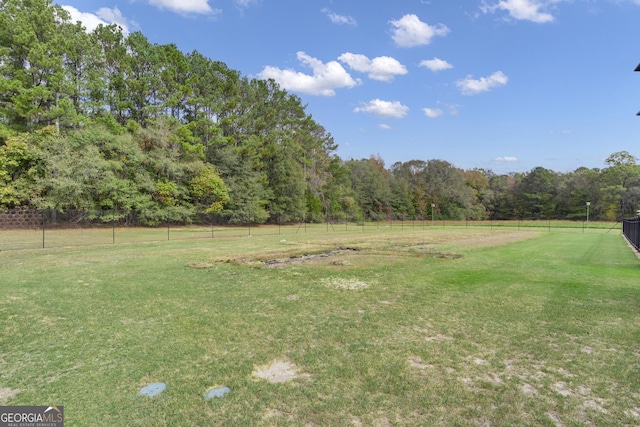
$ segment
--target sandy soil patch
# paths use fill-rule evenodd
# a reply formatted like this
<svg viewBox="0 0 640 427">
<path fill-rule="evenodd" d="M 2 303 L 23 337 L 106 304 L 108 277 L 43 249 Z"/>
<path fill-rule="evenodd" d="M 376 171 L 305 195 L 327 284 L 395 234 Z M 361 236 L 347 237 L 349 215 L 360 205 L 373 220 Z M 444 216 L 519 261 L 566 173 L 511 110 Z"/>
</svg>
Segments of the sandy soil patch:
<svg viewBox="0 0 640 427">
<path fill-rule="evenodd" d="M 559 382 L 555 384 L 554 383 L 554 387 L 555 391 L 564 397 L 573 396 L 574 392 L 567 388 L 565 383 L 563 382 Z"/>
<path fill-rule="evenodd" d="M 522 390 L 524 394 L 531 395 L 537 395 L 538 393 L 537 389 L 534 387 L 528 384 L 525 384 L 522 386 Z"/>
<path fill-rule="evenodd" d="M 285 360 L 276 360 L 267 365 L 256 367 L 253 373 L 253 375 L 259 378 L 264 379 L 272 383 L 285 383 L 302 376 L 307 376 L 304 374 L 298 374 L 298 368 L 292 362 Z"/>
<path fill-rule="evenodd" d="M 0 387 L 0 402 L 5 403 L 20 392 L 21 391 L 17 389 L 3 388 Z"/>
</svg>

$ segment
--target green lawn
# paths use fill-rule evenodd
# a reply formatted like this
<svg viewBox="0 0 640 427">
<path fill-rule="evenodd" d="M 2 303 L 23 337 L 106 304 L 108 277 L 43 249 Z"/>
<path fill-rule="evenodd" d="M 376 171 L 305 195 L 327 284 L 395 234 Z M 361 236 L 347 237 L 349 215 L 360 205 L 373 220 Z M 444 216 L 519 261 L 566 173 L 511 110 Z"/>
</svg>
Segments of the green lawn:
<svg viewBox="0 0 640 427">
<path fill-rule="evenodd" d="M 531 229 L 393 228 L 364 232 L 355 227 L 338 233 L 311 233 L 45 249 L 0 251 L 0 405 L 64 405 L 68 426 L 249 425 L 379 426 L 392 425 L 508 425 L 623 426 L 640 425 L 640 262 L 616 230 L 601 229 L 554 231 Z M 253 374 L 279 360 L 298 376 L 285 383 L 272 383 Z M 168 389 L 154 399 L 137 395 L 143 385 L 163 380 Z M 228 386 L 232 391 L 222 398 L 205 402 L 203 395 L 212 386 Z M 331 252 L 330 256 L 300 257 Z"/>
</svg>

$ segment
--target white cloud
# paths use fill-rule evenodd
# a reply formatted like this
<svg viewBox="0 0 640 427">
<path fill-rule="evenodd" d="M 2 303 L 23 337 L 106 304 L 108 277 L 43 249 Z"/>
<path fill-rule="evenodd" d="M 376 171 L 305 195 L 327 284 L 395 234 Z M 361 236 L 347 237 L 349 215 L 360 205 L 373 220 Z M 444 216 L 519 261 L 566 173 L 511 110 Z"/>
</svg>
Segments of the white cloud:
<svg viewBox="0 0 640 427">
<path fill-rule="evenodd" d="M 101 19 L 95 14 L 91 13 L 81 12 L 77 9 L 71 6 L 63 5 L 62 8 L 67 11 L 70 15 L 73 23 L 80 21 L 85 28 L 86 28 L 87 32 L 91 32 L 101 24 L 107 26 L 105 25 L 109 25 L 107 22 Z"/>
<path fill-rule="evenodd" d="M 444 60 L 437 58 L 429 60 L 424 60 L 419 63 L 419 66 L 427 68 L 435 72 L 453 68 L 453 65 Z"/>
<path fill-rule="evenodd" d="M 71 6 L 63 5 L 62 8 L 64 9 L 70 14 L 72 22 L 80 21 L 85 28 L 87 32 L 91 32 L 101 24 L 107 26 L 107 25 L 116 24 L 120 26 L 124 35 L 128 35 L 131 27 L 137 27 L 136 22 L 131 22 L 125 18 L 117 7 L 110 9 L 105 7 L 101 8 L 95 13 L 82 12 Z"/>
<path fill-rule="evenodd" d="M 346 87 L 350 88 L 360 84 L 360 80 L 352 78 L 350 74 L 344 69 L 340 63 L 336 61 L 332 61 L 325 63 L 300 51 L 297 55 L 298 60 L 304 65 L 312 69 L 313 74 L 309 75 L 290 69 L 283 70 L 276 67 L 267 66 L 257 75 L 261 79 L 274 79 L 283 89 L 314 95 L 335 96 L 335 89 Z"/>
<path fill-rule="evenodd" d="M 409 108 L 397 101 L 386 101 L 378 99 L 373 99 L 367 103 L 363 103 L 363 106 L 355 108 L 353 112 L 362 112 L 374 114 L 376 116 L 384 118 L 402 118 L 407 115 Z"/>
<path fill-rule="evenodd" d="M 444 36 L 450 32 L 449 28 L 442 24 L 431 26 L 423 22 L 414 14 L 407 14 L 399 20 L 395 20 L 389 21 L 394 28 L 392 31 L 392 37 L 397 46 L 402 47 L 411 47 L 430 44 L 432 38 L 436 36 Z"/>
<path fill-rule="evenodd" d="M 220 12 L 209 7 L 208 0 L 147 0 L 151 5 L 170 10 L 180 14 L 189 14 L 193 13 L 200 14 L 211 14 Z"/>
<path fill-rule="evenodd" d="M 407 68 L 394 58 L 386 56 L 383 56 L 370 59 L 366 56 L 361 54 L 355 54 L 347 52 L 343 54 L 337 59 L 345 63 L 352 69 L 359 72 L 368 73 L 369 78 L 380 81 L 392 81 L 396 75 L 403 75 L 408 73 Z"/>
<path fill-rule="evenodd" d="M 127 35 L 130 31 L 129 32 L 130 28 L 135 28 L 139 26 L 136 22 L 130 21 L 122 15 L 121 11 L 116 7 L 113 9 L 103 7 L 96 12 L 97 16 L 103 19 L 111 24 L 116 24 L 120 26 L 123 30 L 123 34 Z"/>
<path fill-rule="evenodd" d="M 432 118 L 436 118 L 442 115 L 443 113 L 443 111 L 441 109 L 437 108 L 431 109 L 433 108 L 423 108 L 423 111 L 427 117 Z"/>
<path fill-rule="evenodd" d="M 498 157 L 494 159 L 494 162 L 498 164 L 507 163 L 514 163 L 519 161 L 520 160 L 516 157 L 507 156 L 503 157 Z"/>
<path fill-rule="evenodd" d="M 234 0 L 234 4 L 238 7 L 242 8 L 246 8 L 250 6 L 252 4 L 256 3 L 256 4 L 260 2 L 260 0 Z"/>
<path fill-rule="evenodd" d="M 321 12 L 325 13 L 332 23 L 340 25 L 344 24 L 349 25 L 356 26 L 357 22 L 354 18 L 350 16 L 340 15 L 334 13 L 330 10 L 326 8 L 322 8 Z"/>
<path fill-rule="evenodd" d="M 379 124 L 378 127 L 383 130 L 388 130 L 392 129 L 391 126 L 390 126 L 386 124 Z"/>
<path fill-rule="evenodd" d="M 507 11 L 511 18 L 518 20 L 526 20 L 538 23 L 544 23 L 553 21 L 554 17 L 550 13 L 542 11 L 551 5 L 558 2 L 560 0 L 543 0 L 542 2 L 535 0 L 500 0 L 498 3 L 492 4 L 483 3 L 481 7 L 482 12 L 487 13 L 492 13 L 498 10 Z"/>
<path fill-rule="evenodd" d="M 493 88 L 506 85 L 508 81 L 508 77 L 500 71 L 497 71 L 490 76 L 477 79 L 473 79 L 472 76 L 468 76 L 464 79 L 456 82 L 456 86 L 461 90 L 462 94 L 467 95 L 474 95 L 488 91 Z"/>
</svg>

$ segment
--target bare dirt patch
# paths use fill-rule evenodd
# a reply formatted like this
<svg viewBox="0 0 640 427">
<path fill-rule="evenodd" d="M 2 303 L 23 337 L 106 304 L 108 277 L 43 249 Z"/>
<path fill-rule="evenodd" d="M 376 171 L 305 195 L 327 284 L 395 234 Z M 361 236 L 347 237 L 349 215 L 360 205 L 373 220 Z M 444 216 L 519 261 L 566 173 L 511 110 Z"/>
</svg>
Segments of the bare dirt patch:
<svg viewBox="0 0 640 427">
<path fill-rule="evenodd" d="M 298 368 L 291 362 L 287 360 L 276 360 L 267 365 L 256 367 L 253 373 L 253 375 L 259 378 L 264 379 L 272 383 L 283 383 L 288 382 L 302 376 L 306 376 L 308 375 L 298 373 Z"/>
<path fill-rule="evenodd" d="M 0 389 L 0 402 L 5 403 L 19 393 L 20 391 L 19 389 L 1 388 Z"/>
<path fill-rule="evenodd" d="M 562 382 L 557 382 L 559 383 L 554 384 L 554 388 L 557 393 L 564 397 L 573 396 L 574 394 L 575 393 L 566 387 L 566 383 Z"/>
<path fill-rule="evenodd" d="M 340 246 L 334 250 L 326 252 L 314 254 L 293 255 L 286 258 L 280 258 L 262 261 L 267 267 L 274 268 L 280 268 L 295 264 L 300 264 L 323 259 L 330 258 L 352 252 L 358 251 L 358 249 Z M 334 260 L 330 262 L 333 265 L 350 265 L 349 261 L 341 260 Z"/>
<path fill-rule="evenodd" d="M 458 252 L 458 248 L 475 248 L 500 245 L 535 237 L 539 232 L 494 230 L 476 233 L 462 233 L 456 232 L 425 235 L 399 236 L 392 237 L 377 235 L 370 235 L 354 238 L 348 242 L 338 239 L 328 239 L 317 242 L 288 242 L 283 240 L 277 248 L 263 249 L 258 252 L 237 257 L 217 258 L 210 262 L 215 263 L 233 263 L 239 265 L 263 268 L 283 268 L 308 264 L 324 264 L 334 266 L 350 266 L 360 262 L 372 262 L 379 257 L 383 257 L 389 262 L 406 257 L 435 258 L 444 259 L 453 261 L 464 257 L 464 253 Z M 197 268 L 196 262 L 191 267 Z M 203 265 L 199 268 L 209 268 Z"/>
<path fill-rule="evenodd" d="M 451 259 L 458 259 L 463 257 L 463 255 L 458 253 L 437 251 L 435 245 L 427 244 L 411 244 L 409 245 L 404 245 L 391 247 L 389 254 L 396 255 L 399 253 L 403 253 L 410 255 L 428 258 Z M 386 253 L 381 249 L 375 252 L 382 255 Z"/>
</svg>

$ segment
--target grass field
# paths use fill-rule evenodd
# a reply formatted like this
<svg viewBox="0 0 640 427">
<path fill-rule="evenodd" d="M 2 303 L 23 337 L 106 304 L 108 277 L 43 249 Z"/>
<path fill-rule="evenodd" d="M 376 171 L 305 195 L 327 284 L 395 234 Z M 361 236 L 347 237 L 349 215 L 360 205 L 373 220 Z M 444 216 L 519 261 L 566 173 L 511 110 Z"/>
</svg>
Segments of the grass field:
<svg viewBox="0 0 640 427">
<path fill-rule="evenodd" d="M 572 229 L 550 232 L 540 228 L 399 227 L 395 225 L 366 233 L 355 227 L 334 233 L 320 232 L 257 235 L 220 239 L 167 240 L 154 242 L 0 251 L 0 405 L 64 405 L 68 426 L 283 425 L 335 426 L 442 425 L 639 426 L 640 420 L 640 261 L 615 229 Z M 144 385 L 159 381 L 167 383 L 167 390 L 153 398 L 137 394 Z M 219 399 L 204 401 L 204 393 L 213 386 L 228 386 L 232 392 Z"/>
<path fill-rule="evenodd" d="M 70 224 L 44 224 L 42 228 L 22 229 L 0 229 L 0 250 L 11 250 L 118 244 L 142 243 L 166 241 L 218 239 L 235 239 L 239 237 L 258 236 L 347 233 L 351 232 L 376 233 L 383 231 L 421 231 L 447 229 L 452 230 L 461 229 L 504 230 L 577 231 L 585 232 L 594 229 L 601 229 L 609 231 L 622 229 L 620 223 L 610 222 L 594 222 L 555 220 L 492 220 L 465 221 L 435 220 L 422 220 L 332 223 L 312 224 L 300 224 L 249 226 L 231 226 L 203 225 L 199 226 L 167 225 L 160 227 L 124 227 L 106 224 L 83 227 Z"/>
</svg>

